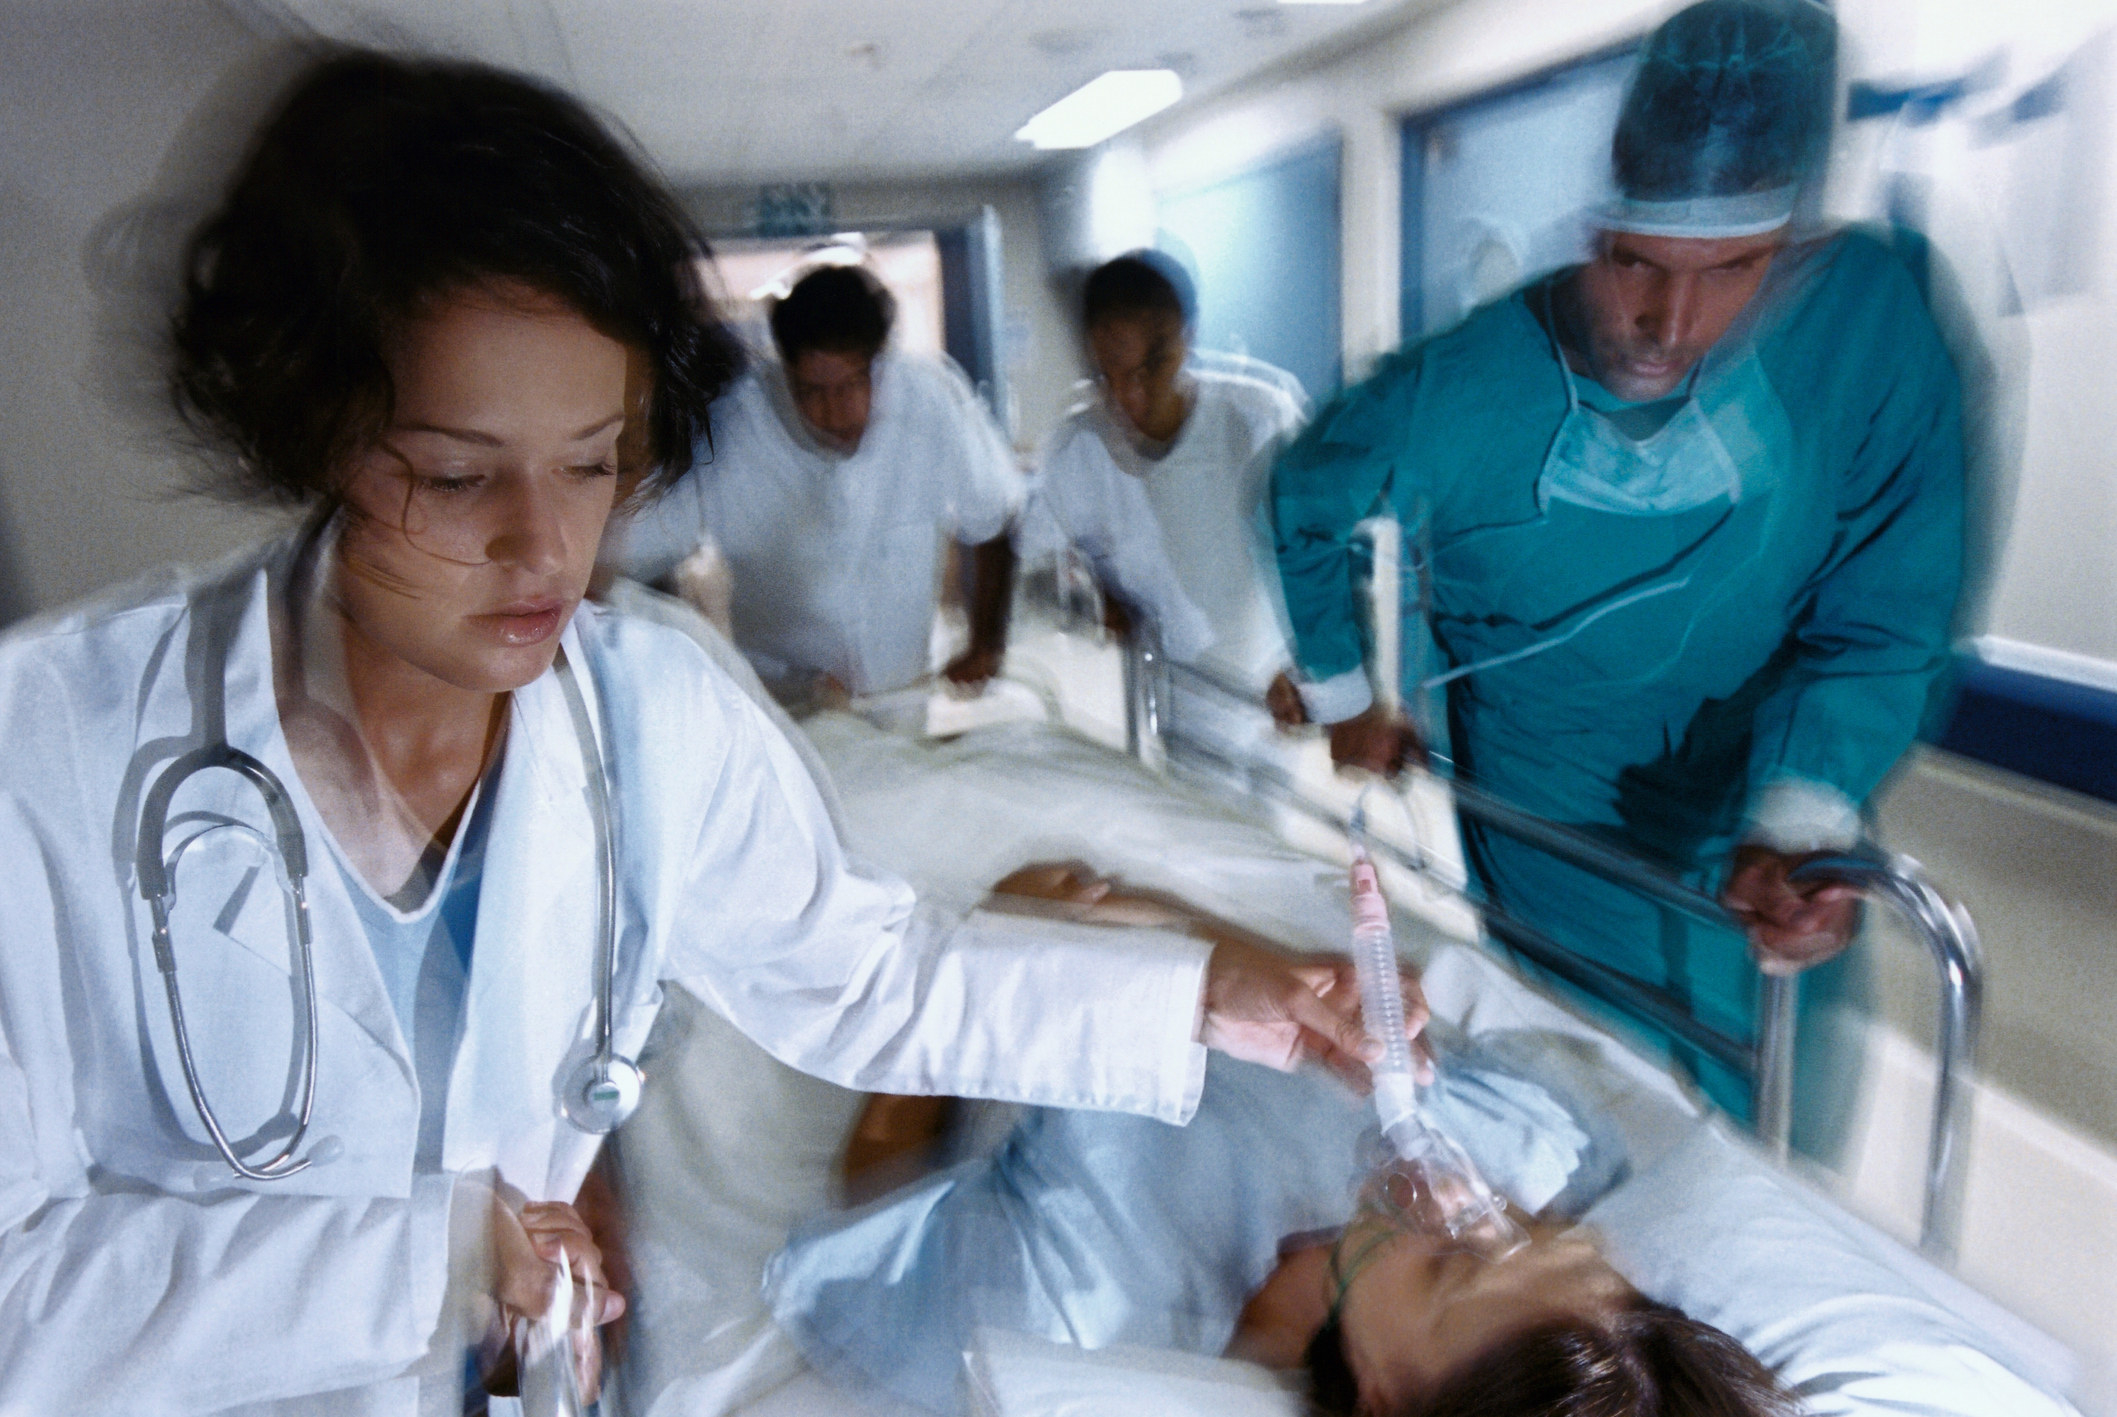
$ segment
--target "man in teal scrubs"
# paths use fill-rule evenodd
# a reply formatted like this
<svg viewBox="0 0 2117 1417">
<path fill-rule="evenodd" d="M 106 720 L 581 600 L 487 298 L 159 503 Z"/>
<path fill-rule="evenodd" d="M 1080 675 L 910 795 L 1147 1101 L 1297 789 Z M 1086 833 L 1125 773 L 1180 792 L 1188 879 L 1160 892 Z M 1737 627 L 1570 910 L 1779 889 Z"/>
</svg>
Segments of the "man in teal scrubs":
<svg viewBox="0 0 2117 1417">
<path fill-rule="evenodd" d="M 1655 31 L 1630 86 L 1612 146 L 1617 196 L 1600 214 L 1592 258 L 1476 311 L 1453 329 L 1401 351 L 1319 416 L 1274 470 L 1278 554 L 1311 718 L 1329 724 L 1335 760 L 1390 771 L 1416 738 L 1372 701 L 1363 665 L 1350 542 L 1355 524 L 1387 509 L 1431 552 L 1431 633 L 1448 673 L 1448 735 L 1459 773 L 1523 807 L 1600 835 L 1715 890 L 1748 929 L 1750 949 L 1473 824 L 1465 842 L 1480 887 L 1511 912 L 1589 957 L 1689 996 L 1702 1018 L 1741 1033 L 1749 1028 L 1754 966 L 1791 973 L 1843 950 L 1857 921 L 1849 891 L 1790 884 L 1791 867 L 1858 837 L 1860 807 L 1914 738 L 1946 654 L 1962 559 L 1962 453 L 1956 376 L 1912 280 L 1883 246 L 1859 233 L 1796 235 L 1795 198 L 1818 177 L 1829 128 L 1835 27 L 1824 9 L 1798 0 L 1703 0 Z M 1740 1111 L 1740 1087 L 1702 1066 L 1709 1090 Z"/>
</svg>

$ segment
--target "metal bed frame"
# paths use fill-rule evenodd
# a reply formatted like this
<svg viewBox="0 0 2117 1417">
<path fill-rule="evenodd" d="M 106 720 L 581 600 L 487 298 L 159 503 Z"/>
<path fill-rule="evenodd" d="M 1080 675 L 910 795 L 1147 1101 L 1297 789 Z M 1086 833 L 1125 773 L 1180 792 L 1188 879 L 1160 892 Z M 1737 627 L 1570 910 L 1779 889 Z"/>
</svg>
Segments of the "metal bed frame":
<svg viewBox="0 0 2117 1417">
<path fill-rule="evenodd" d="M 1929 952 L 1939 973 L 1938 1072 L 1924 1180 L 1920 1249 L 1943 1264 L 1953 1261 L 1960 1233 L 1972 1081 L 1983 995 L 1983 965 L 1977 932 L 1967 913 L 1941 895 L 1916 862 L 1870 844 L 1805 862 L 1794 874 L 1799 881 L 1842 883 L 1892 907 Z M 1739 1038 L 1693 1017 L 1684 998 L 1582 957 L 1484 901 L 1473 900 L 1486 934 L 1515 954 L 1632 1017 L 1651 1023 L 1750 1081 L 1756 1136 L 1782 1162 L 1789 1149 L 1799 977 L 1763 976 L 1755 1040 Z M 1264 712 L 1259 696 L 1208 671 L 1172 662 L 1162 653 L 1150 626 L 1138 624 L 1123 645 L 1126 750 L 1151 765 L 1174 743 L 1246 776 L 1254 790 L 1340 831 L 1350 826 L 1346 816 L 1306 795 L 1282 769 L 1266 762 L 1232 759 L 1216 745 L 1183 735 L 1170 691 L 1173 679 Z M 1573 827 L 1533 815 L 1465 781 L 1449 783 L 1458 815 L 1706 923 L 1742 933 L 1742 926 L 1712 896 Z M 1372 847 L 1459 896 L 1468 884 L 1442 879 L 1423 855 L 1377 840 Z"/>
</svg>

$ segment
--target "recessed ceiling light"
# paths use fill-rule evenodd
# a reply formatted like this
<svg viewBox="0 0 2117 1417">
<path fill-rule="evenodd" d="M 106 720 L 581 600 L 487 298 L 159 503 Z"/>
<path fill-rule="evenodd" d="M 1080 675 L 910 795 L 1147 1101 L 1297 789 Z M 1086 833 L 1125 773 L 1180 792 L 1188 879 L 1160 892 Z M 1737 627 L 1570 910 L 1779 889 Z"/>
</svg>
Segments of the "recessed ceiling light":
<svg viewBox="0 0 2117 1417">
<path fill-rule="evenodd" d="M 1281 5 L 1324 5 L 1351 6 L 1366 3 L 1366 0 L 1278 0 Z"/>
<path fill-rule="evenodd" d="M 1014 134 L 1015 140 L 1029 142 L 1039 149 L 1073 149 L 1091 147 L 1180 100 L 1183 81 L 1170 69 L 1109 70 L 1036 114 Z"/>
</svg>

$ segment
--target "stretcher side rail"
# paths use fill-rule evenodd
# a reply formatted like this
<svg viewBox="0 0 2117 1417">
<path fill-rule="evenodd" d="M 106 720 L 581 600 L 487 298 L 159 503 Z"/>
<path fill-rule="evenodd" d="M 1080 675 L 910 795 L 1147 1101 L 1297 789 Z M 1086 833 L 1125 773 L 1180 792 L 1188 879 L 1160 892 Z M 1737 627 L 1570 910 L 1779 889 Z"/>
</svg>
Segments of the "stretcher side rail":
<svg viewBox="0 0 2117 1417">
<path fill-rule="evenodd" d="M 1936 1085 L 1922 1198 L 1921 1249 L 1943 1264 L 1953 1259 L 1959 1236 L 1966 1171 L 1968 1126 L 1983 993 L 1983 965 L 1977 933 L 1967 913 L 1944 897 L 1914 860 L 1870 845 L 1808 861 L 1794 872 L 1798 882 L 1839 882 L 1891 907 L 1934 959 L 1940 987 Z M 1760 1140 L 1783 1161 L 1791 1132 L 1798 976 L 1763 977 L 1756 1038 L 1742 1039 L 1696 1019 L 1684 998 L 1577 955 L 1488 902 L 1474 901 L 1488 935 L 1524 959 L 1610 1005 L 1656 1026 L 1750 1081 L 1753 1091 L 1753 1125 Z M 1346 815 L 1309 797 L 1276 764 L 1232 759 L 1214 743 L 1184 735 L 1169 689 L 1173 678 L 1264 712 L 1260 696 L 1206 669 L 1173 663 L 1163 655 L 1150 626 L 1137 626 L 1123 644 L 1127 750 L 1149 764 L 1161 760 L 1171 740 L 1246 777 L 1253 790 L 1340 831 L 1349 825 Z M 1460 815 L 1675 910 L 1738 934 L 1744 929 L 1712 896 L 1584 831 L 1527 812 L 1465 781 L 1450 781 L 1455 806 Z M 1445 879 L 1422 854 L 1376 840 L 1373 847 L 1454 893 L 1466 895 L 1468 883 Z"/>
</svg>

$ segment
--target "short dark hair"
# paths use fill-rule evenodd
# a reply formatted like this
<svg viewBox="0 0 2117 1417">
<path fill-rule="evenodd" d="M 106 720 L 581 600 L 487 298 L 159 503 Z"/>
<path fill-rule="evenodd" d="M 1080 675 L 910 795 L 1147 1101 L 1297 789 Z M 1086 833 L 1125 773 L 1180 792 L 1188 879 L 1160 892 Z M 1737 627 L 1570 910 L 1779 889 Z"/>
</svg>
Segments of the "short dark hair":
<svg viewBox="0 0 2117 1417">
<path fill-rule="evenodd" d="M 344 465 L 387 426 L 395 399 L 383 353 L 389 337 L 438 298 L 489 282 L 516 283 L 565 304 L 602 333 L 644 354 L 651 375 L 642 485 L 664 486 L 685 474 L 710 427 L 708 408 L 741 369 L 740 345 L 712 311 L 695 266 L 706 247 L 667 190 L 584 105 L 548 85 L 478 64 L 342 50 L 322 57 L 295 80 L 263 126 L 220 207 L 191 238 L 183 297 L 173 322 L 172 396 L 189 426 L 234 453 L 237 492 L 294 504 L 335 496 Z"/>
<path fill-rule="evenodd" d="M 1116 257 L 1091 271 L 1082 289 L 1083 319 L 1090 330 L 1105 319 L 1162 313 L 1173 314 L 1188 327 L 1196 316 L 1196 294 L 1188 275 L 1177 262 L 1158 251 L 1140 250 Z"/>
<path fill-rule="evenodd" d="M 1493 1347 L 1445 1381 L 1440 1391 L 1405 1408 L 1399 1417 L 1796 1417 L 1799 1408 L 1769 1370 L 1732 1337 L 1671 1307 L 1644 1300 L 1604 1320 L 1570 1318 L 1531 1328 Z"/>
<path fill-rule="evenodd" d="M 771 306 L 770 325 L 782 361 L 791 365 L 806 352 L 855 353 L 872 359 L 886 343 L 895 315 L 895 299 L 876 276 L 859 266 L 825 265 L 809 272 Z"/>
</svg>

